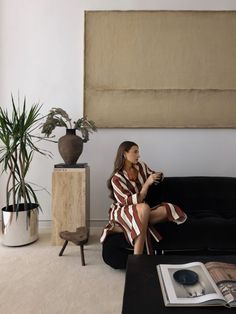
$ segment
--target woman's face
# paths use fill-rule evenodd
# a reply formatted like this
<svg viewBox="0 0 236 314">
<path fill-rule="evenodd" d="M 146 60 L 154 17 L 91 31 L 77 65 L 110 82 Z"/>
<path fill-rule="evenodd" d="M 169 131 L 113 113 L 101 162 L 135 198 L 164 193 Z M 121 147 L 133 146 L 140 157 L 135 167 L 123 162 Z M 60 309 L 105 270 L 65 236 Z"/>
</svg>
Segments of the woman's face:
<svg viewBox="0 0 236 314">
<path fill-rule="evenodd" d="M 125 159 L 126 159 L 132 163 L 135 164 L 138 162 L 140 156 L 139 154 L 139 150 L 138 146 L 134 145 L 136 146 L 132 146 L 129 151 L 124 153 L 124 155 Z"/>
</svg>

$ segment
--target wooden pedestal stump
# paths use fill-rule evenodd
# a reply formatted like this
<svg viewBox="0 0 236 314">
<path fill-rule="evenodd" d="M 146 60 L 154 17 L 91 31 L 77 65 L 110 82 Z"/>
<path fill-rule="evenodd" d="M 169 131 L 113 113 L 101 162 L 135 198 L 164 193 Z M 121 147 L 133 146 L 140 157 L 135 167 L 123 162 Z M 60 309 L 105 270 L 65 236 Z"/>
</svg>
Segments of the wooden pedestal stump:
<svg viewBox="0 0 236 314">
<path fill-rule="evenodd" d="M 79 227 L 86 227 L 88 231 L 89 229 L 89 168 L 90 167 L 86 166 L 82 168 L 54 168 L 52 179 L 52 245 L 62 245 L 64 240 L 60 238 L 60 232 L 65 230 L 72 231 Z"/>
</svg>

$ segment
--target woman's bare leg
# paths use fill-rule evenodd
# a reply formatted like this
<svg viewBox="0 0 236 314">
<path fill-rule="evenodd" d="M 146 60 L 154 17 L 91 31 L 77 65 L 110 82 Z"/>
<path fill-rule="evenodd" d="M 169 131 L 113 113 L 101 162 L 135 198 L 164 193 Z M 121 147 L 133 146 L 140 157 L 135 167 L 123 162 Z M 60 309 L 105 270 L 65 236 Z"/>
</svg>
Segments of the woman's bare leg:
<svg viewBox="0 0 236 314">
<path fill-rule="evenodd" d="M 167 220 L 167 212 L 165 206 L 160 206 L 152 210 L 151 211 L 149 217 L 149 221 L 151 224 L 155 224 L 159 222 L 162 222 Z"/>
<path fill-rule="evenodd" d="M 137 204 L 137 210 L 139 217 L 140 220 L 142 224 L 142 230 L 140 234 L 135 240 L 134 249 L 134 253 L 135 255 L 143 253 L 144 245 L 146 238 L 146 233 L 149 220 L 150 211 L 150 207 L 146 204 L 144 203 L 140 203 L 142 204 Z"/>
</svg>

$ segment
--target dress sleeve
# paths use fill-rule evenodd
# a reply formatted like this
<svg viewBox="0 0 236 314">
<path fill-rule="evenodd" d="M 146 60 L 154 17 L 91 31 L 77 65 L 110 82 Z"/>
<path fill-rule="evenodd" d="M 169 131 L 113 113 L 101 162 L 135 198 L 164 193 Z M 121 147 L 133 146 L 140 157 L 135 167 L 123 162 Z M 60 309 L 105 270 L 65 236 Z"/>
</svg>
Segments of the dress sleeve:
<svg viewBox="0 0 236 314">
<path fill-rule="evenodd" d="M 144 162 L 143 165 L 144 165 L 147 176 L 147 177 L 151 174 L 155 173 L 157 171 L 151 170 Z M 164 178 L 163 172 L 162 174 L 162 179 L 161 180 L 165 179 Z"/>
<path fill-rule="evenodd" d="M 138 197 L 139 193 L 132 193 L 127 186 L 127 185 L 122 179 L 117 176 L 113 176 L 113 177 L 111 180 L 112 185 L 115 198 L 116 198 L 117 202 L 121 204 L 122 205 L 134 205 L 138 203 Z"/>
</svg>

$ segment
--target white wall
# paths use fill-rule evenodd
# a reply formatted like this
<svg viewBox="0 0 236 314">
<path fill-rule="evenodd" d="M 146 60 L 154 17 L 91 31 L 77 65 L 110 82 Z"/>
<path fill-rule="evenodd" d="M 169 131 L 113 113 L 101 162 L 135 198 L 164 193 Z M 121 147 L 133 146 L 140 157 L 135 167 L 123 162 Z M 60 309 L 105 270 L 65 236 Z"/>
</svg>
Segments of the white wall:
<svg viewBox="0 0 236 314">
<path fill-rule="evenodd" d="M 108 10 L 112 9 L 125 10 L 166 10 L 236 10 L 236 1 L 204 0 L 164 0 L 160 1 L 152 0 L 141 1 L 121 0 L 117 1 L 105 0 L 0 0 L 0 104 L 7 106 L 10 102 L 10 95 L 12 91 L 17 98 L 18 91 L 22 99 L 25 94 L 30 103 L 38 101 L 44 104 L 42 112 L 46 113 L 52 106 L 64 107 L 74 120 L 82 115 L 83 105 L 83 52 L 84 10 Z M 142 159 L 146 161 L 152 168 L 163 170 L 167 176 L 209 175 L 236 176 L 236 149 L 235 144 L 236 130 L 211 129 L 100 129 L 85 146 L 79 162 L 88 162 L 91 168 L 91 219 L 94 221 L 107 219 L 107 210 L 110 203 L 106 186 L 106 180 L 111 171 L 116 150 L 121 141 L 128 139 L 136 142 L 140 145 Z M 35 158 L 30 180 L 44 187 L 49 191 L 51 190 L 51 176 L 54 164 L 62 161 L 57 151 L 56 144 L 49 143 L 43 146 L 54 152 L 54 158 L 51 160 L 40 157 Z M 40 192 L 39 196 L 43 210 L 40 220 L 51 220 L 51 197 L 45 192 Z M 0 197 L 0 207 L 4 207 L 4 180 L 1 178 Z M 57 130 L 57 136 L 63 135 L 65 130 Z"/>
</svg>

